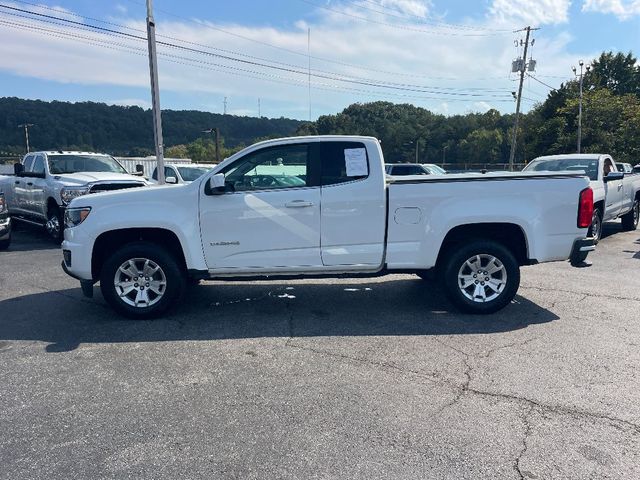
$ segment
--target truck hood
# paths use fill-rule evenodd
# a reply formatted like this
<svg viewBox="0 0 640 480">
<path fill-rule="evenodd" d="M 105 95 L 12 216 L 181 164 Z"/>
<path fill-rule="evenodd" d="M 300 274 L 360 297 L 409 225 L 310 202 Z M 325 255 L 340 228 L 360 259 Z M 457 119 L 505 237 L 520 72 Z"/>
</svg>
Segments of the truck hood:
<svg viewBox="0 0 640 480">
<path fill-rule="evenodd" d="M 79 172 L 76 173 L 56 175 L 52 178 L 66 186 L 83 186 L 90 183 L 126 182 L 135 182 L 143 184 L 147 184 L 143 177 L 136 176 L 128 174 L 115 173 L 111 172 Z"/>
<path fill-rule="evenodd" d="M 145 188 L 134 188 L 117 190 L 81 196 L 75 199 L 70 203 L 69 207 L 90 207 L 95 208 L 120 206 L 118 208 L 134 208 L 152 204 L 163 203 L 170 203 L 181 198 L 187 190 L 195 189 L 196 195 L 198 188 L 199 182 L 192 182 L 191 184 L 169 185 L 151 185 Z"/>
</svg>

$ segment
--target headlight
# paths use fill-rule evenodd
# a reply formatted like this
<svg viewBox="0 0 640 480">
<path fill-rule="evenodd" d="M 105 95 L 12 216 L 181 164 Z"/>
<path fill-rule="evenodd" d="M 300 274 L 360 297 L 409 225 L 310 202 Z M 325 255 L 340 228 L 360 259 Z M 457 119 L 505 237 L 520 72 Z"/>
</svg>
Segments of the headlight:
<svg viewBox="0 0 640 480">
<path fill-rule="evenodd" d="M 89 187 L 63 187 L 60 192 L 62 201 L 66 204 L 69 204 L 73 199 L 83 195 L 87 194 L 89 190 Z"/>
<path fill-rule="evenodd" d="M 91 207 L 83 207 L 79 208 L 71 208 L 66 210 L 64 220 L 66 228 L 72 228 L 81 224 L 88 216 L 91 210 Z"/>
<path fill-rule="evenodd" d="M 4 213 L 7 209 L 6 200 L 5 202 L 4 194 L 2 193 L 0 193 L 0 213 Z"/>
</svg>

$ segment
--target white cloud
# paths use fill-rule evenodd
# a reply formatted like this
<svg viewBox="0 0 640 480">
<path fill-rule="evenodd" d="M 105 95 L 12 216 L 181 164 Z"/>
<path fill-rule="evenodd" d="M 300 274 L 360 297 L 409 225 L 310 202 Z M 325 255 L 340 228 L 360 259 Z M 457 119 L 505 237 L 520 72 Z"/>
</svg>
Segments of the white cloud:
<svg viewBox="0 0 640 480">
<path fill-rule="evenodd" d="M 493 108 L 492 105 L 485 101 L 481 101 L 479 102 L 475 102 L 473 105 L 477 111 L 484 112 L 485 112 Z"/>
<path fill-rule="evenodd" d="M 431 0 L 426 1 L 422 0 L 381 0 L 380 2 L 381 6 L 386 7 L 394 8 L 404 13 L 423 17 L 427 16 L 432 5 Z"/>
<path fill-rule="evenodd" d="M 504 111 L 514 111 L 510 93 L 514 88 L 509 72 L 515 52 L 510 34 L 494 36 L 443 36 L 367 23 L 320 9 L 311 26 L 311 52 L 313 56 L 335 59 L 338 63 L 312 58 L 312 67 L 318 75 L 333 77 L 337 75 L 356 77 L 357 83 L 345 83 L 332 78 L 313 78 L 312 99 L 312 116 L 339 111 L 350 103 L 377 100 L 408 102 L 447 114 L 486 109 L 486 104 Z M 263 112 L 275 117 L 282 115 L 305 119 L 308 115 L 307 64 L 307 23 L 299 22 L 291 29 L 174 21 L 158 23 L 158 32 L 192 43 L 190 47 L 223 55 L 240 56 L 249 62 L 262 62 L 260 58 L 283 63 L 279 67 L 300 72 L 295 73 L 227 60 L 216 56 L 198 55 L 158 45 L 161 92 L 179 93 L 179 98 L 199 99 L 199 107 L 221 111 L 223 96 L 232 97 L 234 112 L 256 114 L 258 97 L 262 98 Z M 73 32 L 88 38 L 83 40 L 43 36 L 23 28 L 15 29 L 0 27 L 0 70 L 14 74 L 70 84 L 132 87 L 145 89 L 123 94 L 130 97 L 119 102 L 148 106 L 148 102 L 139 103 L 137 98 L 150 88 L 145 42 L 107 37 L 88 32 Z M 590 51 L 567 55 L 568 35 L 538 37 L 533 54 L 539 61 L 537 74 L 570 76 L 569 66 L 578 58 L 590 59 Z M 494 13 L 474 26 L 488 28 L 505 28 L 506 17 L 497 20 Z M 364 84 L 390 82 L 406 85 L 393 91 Z M 144 21 L 119 20 L 144 35 Z M 241 38 L 251 38 L 289 50 L 280 50 Z M 111 42 L 110 49 L 89 43 L 102 39 Z M 555 87 L 563 80 L 546 80 Z M 415 28 L 430 28 L 421 23 L 416 23 Z M 413 2 L 428 6 L 431 2 Z M 494 0 L 495 7 L 502 0 Z M 181 108 L 173 103 L 170 108 Z M 127 46 L 129 53 L 121 52 Z"/>
<path fill-rule="evenodd" d="M 127 14 L 128 10 L 127 7 L 121 4 L 116 4 L 115 7 L 116 11 L 121 14 L 123 15 Z"/>
<path fill-rule="evenodd" d="M 636 15 L 640 15 L 640 0 L 585 0 L 582 9 L 583 12 L 594 12 L 614 15 L 621 20 L 626 20 Z"/>
<path fill-rule="evenodd" d="M 571 4 L 571 0 L 493 0 L 490 10 L 492 16 L 501 21 L 510 22 L 528 23 L 532 26 L 538 26 L 546 24 L 557 24 L 566 23 L 568 19 L 569 8 Z"/>
</svg>

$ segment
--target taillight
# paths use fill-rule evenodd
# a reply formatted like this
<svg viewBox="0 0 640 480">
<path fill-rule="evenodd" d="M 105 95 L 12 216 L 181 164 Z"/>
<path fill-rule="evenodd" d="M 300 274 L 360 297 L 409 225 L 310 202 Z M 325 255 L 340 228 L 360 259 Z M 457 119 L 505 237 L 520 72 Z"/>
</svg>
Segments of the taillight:
<svg viewBox="0 0 640 480">
<path fill-rule="evenodd" d="M 578 228 L 588 228 L 591 226 L 593 214 L 593 190 L 590 188 L 586 188 L 580 192 L 578 213 L 577 224 Z"/>
</svg>

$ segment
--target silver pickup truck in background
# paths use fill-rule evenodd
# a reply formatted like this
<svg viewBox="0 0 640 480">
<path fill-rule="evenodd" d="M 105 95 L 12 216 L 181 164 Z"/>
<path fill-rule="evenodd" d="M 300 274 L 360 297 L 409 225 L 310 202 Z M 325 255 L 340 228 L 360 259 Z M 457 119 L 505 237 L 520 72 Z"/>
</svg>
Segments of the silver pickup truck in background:
<svg viewBox="0 0 640 480">
<path fill-rule="evenodd" d="M 601 239 L 603 222 L 610 221 L 621 218 L 623 230 L 629 231 L 637 229 L 640 213 L 640 173 L 624 173 L 619 171 L 618 167 L 610 155 L 602 154 L 566 154 L 539 157 L 533 160 L 522 171 L 552 172 L 569 171 L 584 171 L 590 180 L 590 185 L 594 195 L 594 207 L 592 224 L 589 233 L 596 243 Z"/>
<path fill-rule="evenodd" d="M 51 237 L 58 242 L 62 241 L 64 225 L 63 219 L 66 206 L 72 199 L 86 194 L 145 186 L 149 183 L 139 176 L 130 174 L 119 162 L 109 155 L 85 152 L 55 151 L 31 152 L 25 156 L 22 162 L 14 165 L 14 176 L 3 178 L 0 182 L 0 187 L 4 192 L 9 214 L 13 219 L 44 226 Z"/>
</svg>

